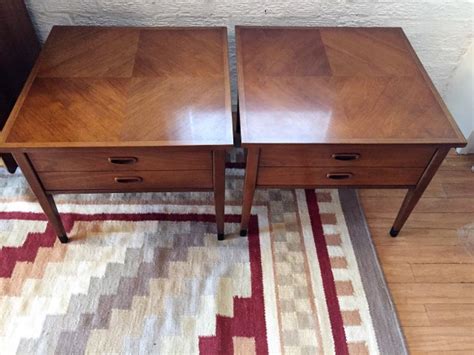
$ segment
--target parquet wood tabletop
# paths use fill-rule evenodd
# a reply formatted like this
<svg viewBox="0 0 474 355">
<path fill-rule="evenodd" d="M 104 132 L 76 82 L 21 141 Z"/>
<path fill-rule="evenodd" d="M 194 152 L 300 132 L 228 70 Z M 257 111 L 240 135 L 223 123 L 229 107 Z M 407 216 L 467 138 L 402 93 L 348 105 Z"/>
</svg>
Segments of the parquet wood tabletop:
<svg viewBox="0 0 474 355">
<path fill-rule="evenodd" d="M 233 142 L 227 46 L 227 33 L 225 28 L 114 28 L 92 27 L 54 27 L 14 113 L 10 117 L 6 130 L 4 147 L 28 147 L 163 146 L 231 146 Z"/>
<path fill-rule="evenodd" d="M 237 41 L 241 132 L 243 145 L 291 143 L 299 144 L 376 143 L 405 143 L 464 144 L 464 139 L 432 84 L 401 28 L 289 28 L 267 27 L 237 27 Z"/>
</svg>

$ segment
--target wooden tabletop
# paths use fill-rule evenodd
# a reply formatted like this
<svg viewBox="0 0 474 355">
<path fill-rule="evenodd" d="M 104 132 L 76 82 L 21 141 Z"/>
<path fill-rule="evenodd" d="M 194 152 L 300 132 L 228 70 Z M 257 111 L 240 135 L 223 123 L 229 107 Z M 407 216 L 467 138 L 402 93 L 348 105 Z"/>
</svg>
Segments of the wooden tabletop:
<svg viewBox="0 0 474 355">
<path fill-rule="evenodd" d="M 260 144 L 303 143 L 313 144 L 334 143 L 436 143 L 457 146 L 465 144 L 465 140 L 445 106 L 403 32 L 400 28 L 315 28 L 237 27 L 236 34 L 237 38 L 239 93 L 242 141 L 243 145 Z"/>
<path fill-rule="evenodd" d="M 4 147 L 156 146 L 231 146 L 233 141 L 227 45 L 227 33 L 225 28 L 120 28 L 88 27 L 54 27 L 16 106 L 8 121 L 4 134 Z"/>
</svg>

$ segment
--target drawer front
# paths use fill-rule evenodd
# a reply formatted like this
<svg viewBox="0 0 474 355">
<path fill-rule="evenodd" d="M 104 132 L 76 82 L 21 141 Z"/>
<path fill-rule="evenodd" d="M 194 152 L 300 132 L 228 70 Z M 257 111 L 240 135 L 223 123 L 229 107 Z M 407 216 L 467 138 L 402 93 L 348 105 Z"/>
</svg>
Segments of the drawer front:
<svg viewBox="0 0 474 355">
<path fill-rule="evenodd" d="M 148 170 L 160 171 L 163 170 L 212 170 L 212 152 L 201 150 L 172 150 L 148 149 L 144 148 L 140 149 L 105 149 L 83 150 L 40 150 L 29 152 L 28 156 L 37 172 L 58 172 L 109 171 L 125 171 Z"/>
<path fill-rule="evenodd" d="M 123 192 L 130 191 L 140 191 L 182 189 L 210 189 L 213 185 L 212 170 L 194 170 L 192 171 L 139 171 L 117 172 L 43 172 L 38 174 L 46 191 L 51 191 L 102 190 Z"/>
<path fill-rule="evenodd" d="M 423 168 L 356 168 L 335 167 L 318 168 L 306 167 L 308 168 L 297 167 L 289 169 L 282 167 L 260 167 L 258 171 L 257 182 L 257 186 L 287 186 L 289 187 L 308 186 L 415 186 L 424 170 Z"/>
<path fill-rule="evenodd" d="M 372 146 L 350 145 L 325 145 L 323 146 L 286 146 L 265 147 L 261 149 L 260 156 L 259 165 L 263 166 L 320 167 L 356 166 L 365 167 L 426 167 L 437 148 L 429 146 Z"/>
</svg>

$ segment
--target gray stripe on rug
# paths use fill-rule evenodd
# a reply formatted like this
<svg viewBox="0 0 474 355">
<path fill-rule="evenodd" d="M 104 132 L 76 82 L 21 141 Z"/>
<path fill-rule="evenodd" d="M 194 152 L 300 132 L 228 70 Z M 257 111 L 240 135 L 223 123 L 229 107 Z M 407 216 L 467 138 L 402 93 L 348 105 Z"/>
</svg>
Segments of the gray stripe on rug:
<svg viewBox="0 0 474 355">
<path fill-rule="evenodd" d="M 356 190 L 350 189 L 339 189 L 339 195 L 341 204 L 357 261 L 365 291 L 377 339 L 379 349 L 381 354 L 392 354 L 396 355 L 409 354 L 403 333 L 397 315 L 376 251 L 371 238 L 364 213 L 361 207 Z"/>
</svg>

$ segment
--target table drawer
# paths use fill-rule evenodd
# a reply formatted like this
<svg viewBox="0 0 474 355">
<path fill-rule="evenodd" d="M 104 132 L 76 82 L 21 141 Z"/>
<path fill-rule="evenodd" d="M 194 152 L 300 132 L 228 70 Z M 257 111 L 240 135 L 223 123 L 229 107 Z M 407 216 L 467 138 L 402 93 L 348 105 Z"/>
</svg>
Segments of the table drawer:
<svg viewBox="0 0 474 355">
<path fill-rule="evenodd" d="M 326 145 L 322 146 L 283 146 L 265 147 L 261 149 L 260 155 L 259 166 L 265 166 L 318 167 L 335 166 L 394 167 L 426 167 L 433 155 L 436 149 L 430 146 L 373 146 L 351 145 Z"/>
<path fill-rule="evenodd" d="M 307 186 L 411 186 L 416 185 L 424 170 L 423 168 L 366 168 L 328 167 L 324 168 L 302 167 L 295 167 L 290 169 L 283 167 L 260 167 L 258 171 L 257 182 L 257 186 L 286 186 L 290 187 Z"/>
<path fill-rule="evenodd" d="M 38 172 L 55 171 L 59 172 L 108 171 L 164 170 L 212 170 L 212 152 L 203 150 L 179 150 L 144 148 L 139 149 L 135 148 L 127 149 L 121 149 L 105 149 L 83 150 L 79 149 L 75 150 L 40 150 L 29 152 L 28 156 L 33 165 Z"/>
<path fill-rule="evenodd" d="M 200 170 L 184 171 L 139 171 L 117 172 L 41 172 L 39 175 L 45 189 L 49 191 L 102 190 L 110 190 L 123 192 L 130 191 L 140 191 L 176 189 L 190 189 L 194 188 L 201 189 L 212 188 L 213 184 L 212 170 Z"/>
</svg>

